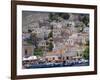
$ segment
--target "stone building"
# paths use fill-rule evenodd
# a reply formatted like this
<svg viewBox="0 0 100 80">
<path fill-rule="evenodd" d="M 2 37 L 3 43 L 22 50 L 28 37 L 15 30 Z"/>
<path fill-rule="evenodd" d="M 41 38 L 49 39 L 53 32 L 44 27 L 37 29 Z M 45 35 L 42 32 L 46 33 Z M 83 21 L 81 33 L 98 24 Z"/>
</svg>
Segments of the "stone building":
<svg viewBox="0 0 100 80">
<path fill-rule="evenodd" d="M 29 44 L 25 41 L 23 41 L 22 44 L 22 57 L 26 57 L 27 58 L 33 55 L 34 50 L 34 46 L 30 44 Z"/>
</svg>

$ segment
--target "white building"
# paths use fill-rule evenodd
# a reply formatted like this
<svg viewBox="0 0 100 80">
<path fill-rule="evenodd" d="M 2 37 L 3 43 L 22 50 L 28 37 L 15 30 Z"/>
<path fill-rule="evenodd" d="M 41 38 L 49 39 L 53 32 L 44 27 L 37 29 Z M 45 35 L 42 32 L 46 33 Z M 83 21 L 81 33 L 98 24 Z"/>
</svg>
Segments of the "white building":
<svg viewBox="0 0 100 80">
<path fill-rule="evenodd" d="M 84 32 L 88 33 L 89 35 L 89 27 L 85 27 L 83 31 Z"/>
<path fill-rule="evenodd" d="M 22 38 L 23 40 L 30 37 L 30 33 L 24 32 L 22 34 Z"/>
<path fill-rule="evenodd" d="M 53 29 L 53 37 L 55 38 L 56 37 L 60 37 L 61 35 L 61 29 L 59 28 L 55 29 Z"/>
<path fill-rule="evenodd" d="M 41 40 L 38 45 L 40 47 L 45 47 L 46 45 L 46 40 Z"/>
</svg>

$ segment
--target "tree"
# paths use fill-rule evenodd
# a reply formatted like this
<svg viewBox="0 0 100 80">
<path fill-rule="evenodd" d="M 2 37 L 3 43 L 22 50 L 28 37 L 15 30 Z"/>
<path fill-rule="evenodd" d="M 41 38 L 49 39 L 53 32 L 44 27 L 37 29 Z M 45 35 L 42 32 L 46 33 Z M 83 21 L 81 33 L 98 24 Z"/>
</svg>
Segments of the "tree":
<svg viewBox="0 0 100 80">
<path fill-rule="evenodd" d="M 48 36 L 48 38 L 54 37 L 53 36 L 53 32 L 51 31 Z"/>
<path fill-rule="evenodd" d="M 84 59 L 89 59 L 89 47 L 85 47 L 87 48 L 82 52 L 84 53 L 83 56 Z"/>
<path fill-rule="evenodd" d="M 43 54 L 43 50 L 40 48 L 35 48 L 34 51 L 33 55 L 38 56 L 42 56 Z"/>
<path fill-rule="evenodd" d="M 52 22 L 54 20 L 58 21 L 59 16 L 60 17 L 66 20 L 68 20 L 70 16 L 69 13 L 51 13 L 49 14 L 49 18 Z"/>
<path fill-rule="evenodd" d="M 49 18 L 51 21 L 56 20 L 57 22 L 58 18 L 58 15 L 55 13 L 50 13 L 49 16 Z"/>
<path fill-rule="evenodd" d="M 86 43 L 87 46 L 89 46 L 89 40 L 87 40 Z"/>
<path fill-rule="evenodd" d="M 30 37 L 25 40 L 28 42 L 28 43 L 34 45 L 37 49 L 38 45 L 38 37 L 37 39 L 36 33 L 31 33 Z"/>
<path fill-rule="evenodd" d="M 48 47 L 49 51 L 52 51 L 53 49 L 53 44 L 54 43 L 50 42 Z"/>
<path fill-rule="evenodd" d="M 32 44 L 35 45 L 36 49 L 38 46 L 38 39 L 36 35 L 36 33 L 32 33 L 30 37 L 32 41 Z"/>
<path fill-rule="evenodd" d="M 63 17 L 61 18 L 68 20 L 70 16 L 68 13 L 64 13 L 60 14 L 61 16 L 59 17 Z"/>
<path fill-rule="evenodd" d="M 83 23 L 87 26 L 88 26 L 89 20 L 89 15 L 85 15 L 82 20 Z"/>
</svg>

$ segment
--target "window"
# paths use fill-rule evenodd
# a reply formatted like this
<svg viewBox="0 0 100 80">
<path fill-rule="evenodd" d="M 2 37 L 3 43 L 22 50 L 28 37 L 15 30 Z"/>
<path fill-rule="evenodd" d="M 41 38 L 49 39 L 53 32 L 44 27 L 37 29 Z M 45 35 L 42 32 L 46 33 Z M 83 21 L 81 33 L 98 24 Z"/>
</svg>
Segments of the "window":
<svg viewBox="0 0 100 80">
<path fill-rule="evenodd" d="M 25 49 L 25 55 L 27 55 L 27 49 Z"/>
<path fill-rule="evenodd" d="M 82 54 L 79 55 L 82 56 Z"/>
<path fill-rule="evenodd" d="M 69 58 L 70 57 L 66 57 L 67 61 Z"/>
<path fill-rule="evenodd" d="M 55 60 L 55 57 L 53 57 L 53 60 Z"/>
<path fill-rule="evenodd" d="M 58 59 L 61 59 L 61 57 L 58 57 Z"/>
</svg>

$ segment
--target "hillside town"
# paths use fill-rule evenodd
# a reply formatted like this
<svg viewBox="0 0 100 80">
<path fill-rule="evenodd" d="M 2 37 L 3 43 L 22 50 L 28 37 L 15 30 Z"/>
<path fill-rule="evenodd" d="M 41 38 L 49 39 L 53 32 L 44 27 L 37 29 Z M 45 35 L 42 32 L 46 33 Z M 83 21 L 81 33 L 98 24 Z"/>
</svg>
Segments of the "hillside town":
<svg viewBox="0 0 100 80">
<path fill-rule="evenodd" d="M 63 13 L 45 12 L 39 12 L 27 11 L 23 11 L 22 14 L 22 66 L 27 69 L 30 68 L 46 68 L 55 67 L 80 66 L 88 66 L 89 64 L 89 14 L 69 13 Z"/>
</svg>

